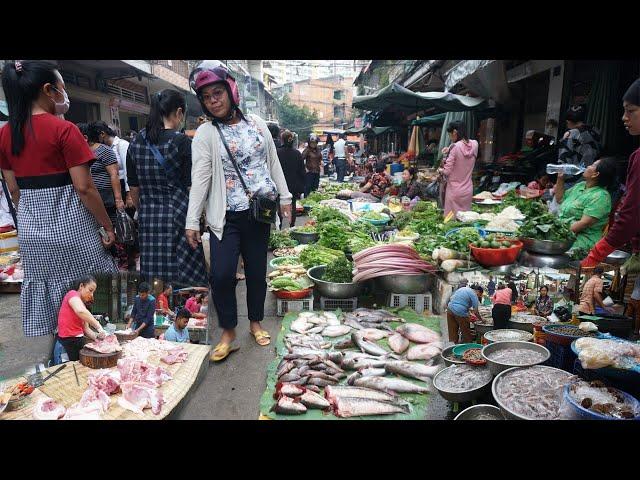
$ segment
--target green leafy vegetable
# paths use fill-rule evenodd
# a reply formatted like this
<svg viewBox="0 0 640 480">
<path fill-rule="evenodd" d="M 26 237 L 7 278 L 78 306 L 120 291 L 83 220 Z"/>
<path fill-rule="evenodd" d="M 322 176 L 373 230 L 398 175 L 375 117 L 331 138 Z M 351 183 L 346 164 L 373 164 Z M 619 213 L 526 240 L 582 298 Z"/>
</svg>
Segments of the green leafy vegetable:
<svg viewBox="0 0 640 480">
<path fill-rule="evenodd" d="M 336 220 L 346 225 L 350 224 L 350 219 L 336 209 L 319 205 L 312 208 L 311 213 L 311 217 L 315 218 L 318 223 L 322 223 L 327 222 L 332 220 Z"/>
<path fill-rule="evenodd" d="M 340 257 L 328 264 L 324 273 L 322 280 L 335 283 L 351 283 L 353 278 L 352 274 L 353 264 L 345 257 Z"/>
<path fill-rule="evenodd" d="M 291 238 L 288 231 L 277 231 L 275 230 L 270 233 L 269 248 L 275 249 L 291 247 L 294 247 L 298 245 L 297 241 Z"/>
<path fill-rule="evenodd" d="M 327 265 L 334 260 L 341 257 L 344 257 L 344 252 L 325 247 L 318 244 L 311 244 L 300 253 L 300 260 L 305 268 L 308 269 L 320 265 Z"/>
<path fill-rule="evenodd" d="M 523 225 L 519 229 L 519 233 L 521 237 L 563 242 L 571 242 L 575 240 L 575 235 L 570 229 L 570 223 L 562 220 L 550 213 L 544 213 L 544 214 L 527 218 Z"/>
</svg>

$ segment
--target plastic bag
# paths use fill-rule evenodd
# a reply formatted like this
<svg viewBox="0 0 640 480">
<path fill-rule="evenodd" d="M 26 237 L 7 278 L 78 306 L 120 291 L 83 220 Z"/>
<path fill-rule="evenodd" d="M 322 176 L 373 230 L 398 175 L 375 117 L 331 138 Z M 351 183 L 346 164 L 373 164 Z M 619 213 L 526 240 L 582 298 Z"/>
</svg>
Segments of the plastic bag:
<svg viewBox="0 0 640 480">
<path fill-rule="evenodd" d="M 581 322 L 578 327 L 580 330 L 589 332 L 598 331 L 598 328 L 594 323 L 590 322 Z"/>
<path fill-rule="evenodd" d="M 135 243 L 136 235 L 135 223 L 124 210 L 118 210 L 116 213 L 116 219 L 115 232 L 117 241 L 126 245 L 131 245 Z"/>
</svg>

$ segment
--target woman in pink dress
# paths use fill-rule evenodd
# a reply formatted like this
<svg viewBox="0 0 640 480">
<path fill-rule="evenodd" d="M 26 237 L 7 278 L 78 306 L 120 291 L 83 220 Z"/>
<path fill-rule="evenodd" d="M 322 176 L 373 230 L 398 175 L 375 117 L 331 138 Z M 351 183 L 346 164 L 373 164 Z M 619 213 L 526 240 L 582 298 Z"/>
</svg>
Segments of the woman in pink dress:
<svg viewBox="0 0 640 480">
<path fill-rule="evenodd" d="M 452 142 L 451 146 L 444 149 L 442 153 L 448 153 L 444 165 L 437 171 L 446 178 L 446 187 L 444 205 L 444 216 L 448 215 L 450 212 L 467 211 L 471 210 L 473 190 L 472 175 L 478 152 L 478 141 L 469 139 L 464 124 L 460 121 L 452 121 L 446 128 Z"/>
</svg>

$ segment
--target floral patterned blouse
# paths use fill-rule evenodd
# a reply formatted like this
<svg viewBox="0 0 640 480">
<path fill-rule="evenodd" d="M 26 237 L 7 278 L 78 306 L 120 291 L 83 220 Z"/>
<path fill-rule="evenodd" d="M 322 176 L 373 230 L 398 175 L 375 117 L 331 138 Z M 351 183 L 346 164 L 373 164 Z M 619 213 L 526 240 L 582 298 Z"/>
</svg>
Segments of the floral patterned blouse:
<svg viewBox="0 0 640 480">
<path fill-rule="evenodd" d="M 260 130 L 254 120 L 249 117 L 244 121 L 230 125 L 220 124 L 221 130 L 243 176 L 244 181 L 251 192 L 269 196 L 275 200 L 278 194 L 275 182 L 271 179 L 267 161 L 264 132 Z M 237 212 L 249 209 L 249 200 L 244 190 L 233 165 L 221 140 L 220 141 L 220 149 L 222 157 L 227 194 L 227 210 Z"/>
<path fill-rule="evenodd" d="M 539 296 L 536 301 L 536 311 L 539 315 L 544 316 L 550 316 L 553 311 L 553 302 L 548 295 L 544 297 Z"/>
</svg>

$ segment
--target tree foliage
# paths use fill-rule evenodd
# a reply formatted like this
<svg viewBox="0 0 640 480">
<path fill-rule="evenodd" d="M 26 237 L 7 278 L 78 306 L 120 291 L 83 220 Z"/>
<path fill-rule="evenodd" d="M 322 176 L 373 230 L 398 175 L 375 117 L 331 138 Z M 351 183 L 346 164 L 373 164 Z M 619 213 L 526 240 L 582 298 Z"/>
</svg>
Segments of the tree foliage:
<svg viewBox="0 0 640 480">
<path fill-rule="evenodd" d="M 316 110 L 312 111 L 306 106 L 300 107 L 292 103 L 287 94 L 277 101 L 278 109 L 278 115 L 280 126 L 298 134 L 301 141 L 304 141 L 313 130 L 313 125 L 319 122 L 318 116 Z"/>
</svg>

